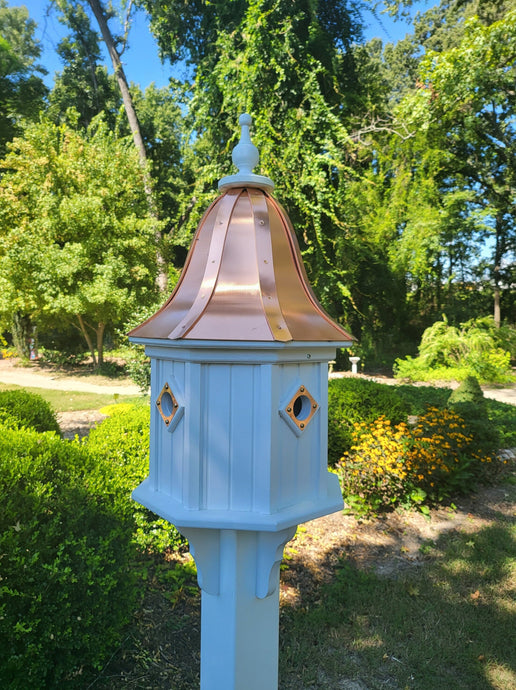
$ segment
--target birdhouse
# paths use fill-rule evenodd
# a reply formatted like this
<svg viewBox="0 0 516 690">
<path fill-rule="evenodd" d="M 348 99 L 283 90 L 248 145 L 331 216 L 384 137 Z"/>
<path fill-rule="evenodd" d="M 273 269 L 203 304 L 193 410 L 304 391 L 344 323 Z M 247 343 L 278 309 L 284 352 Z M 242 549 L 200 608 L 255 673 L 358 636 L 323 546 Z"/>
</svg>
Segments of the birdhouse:
<svg viewBox="0 0 516 690">
<path fill-rule="evenodd" d="M 134 499 L 179 526 L 276 531 L 342 508 L 342 499 L 337 477 L 327 471 L 327 396 L 328 362 L 335 358 L 335 349 L 352 345 L 352 338 L 324 312 L 309 285 L 293 229 L 283 207 L 272 197 L 273 181 L 251 172 L 259 156 L 249 137 L 250 116 L 241 116 L 242 138 L 233 151 L 233 160 L 240 172 L 219 181 L 220 195 L 202 217 L 179 281 L 171 297 L 158 312 L 131 332 L 131 341 L 144 344 L 151 361 L 151 424 L 149 477 L 133 492 Z"/>
<path fill-rule="evenodd" d="M 272 195 L 273 181 L 251 172 L 258 162 L 258 153 L 249 137 L 250 116 L 240 117 L 242 135 L 232 154 L 238 172 L 219 181 L 220 194 L 202 218 L 177 286 L 163 308 L 131 332 L 131 341 L 144 344 L 151 361 L 151 414 L 149 475 L 133 493 L 133 498 L 171 522 L 188 538 L 202 589 L 201 642 L 201 690 L 274 690 L 278 686 L 279 570 L 284 546 L 301 522 L 341 509 L 343 504 L 337 476 L 327 471 L 327 401 L 328 362 L 334 359 L 336 347 L 350 346 L 353 339 L 322 310 L 308 283 L 295 235 L 286 213 Z"/>
</svg>

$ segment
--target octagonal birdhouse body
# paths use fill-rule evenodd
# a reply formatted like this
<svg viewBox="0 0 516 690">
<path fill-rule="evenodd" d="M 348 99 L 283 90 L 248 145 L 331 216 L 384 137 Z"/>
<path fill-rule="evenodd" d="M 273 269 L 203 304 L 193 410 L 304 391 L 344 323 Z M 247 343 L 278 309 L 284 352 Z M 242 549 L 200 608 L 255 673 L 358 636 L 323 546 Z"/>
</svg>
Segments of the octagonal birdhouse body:
<svg viewBox="0 0 516 690">
<path fill-rule="evenodd" d="M 337 477 L 327 471 L 327 399 L 328 362 L 334 359 L 336 347 L 351 346 L 352 338 L 324 312 L 309 286 L 293 229 L 285 212 L 271 194 L 273 182 L 250 171 L 257 160 L 248 136 L 249 119 L 242 117 L 242 140 L 233 153 L 241 171 L 220 181 L 221 194 L 205 213 L 195 236 L 181 277 L 170 299 L 156 314 L 131 332 L 131 341 L 144 344 L 151 361 L 151 425 L 149 477 L 132 493 L 135 499 L 180 527 L 278 531 L 343 507 Z"/>
</svg>

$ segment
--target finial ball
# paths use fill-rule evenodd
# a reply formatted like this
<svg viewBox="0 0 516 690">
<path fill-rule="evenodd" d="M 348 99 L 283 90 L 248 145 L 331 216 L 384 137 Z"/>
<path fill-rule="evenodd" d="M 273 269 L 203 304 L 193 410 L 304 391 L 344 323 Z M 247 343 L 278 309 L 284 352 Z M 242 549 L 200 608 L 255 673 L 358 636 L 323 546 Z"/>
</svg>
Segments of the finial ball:
<svg viewBox="0 0 516 690">
<path fill-rule="evenodd" d="M 239 116 L 239 125 L 242 126 L 251 126 L 252 124 L 252 119 L 250 115 L 246 113 Z"/>
</svg>

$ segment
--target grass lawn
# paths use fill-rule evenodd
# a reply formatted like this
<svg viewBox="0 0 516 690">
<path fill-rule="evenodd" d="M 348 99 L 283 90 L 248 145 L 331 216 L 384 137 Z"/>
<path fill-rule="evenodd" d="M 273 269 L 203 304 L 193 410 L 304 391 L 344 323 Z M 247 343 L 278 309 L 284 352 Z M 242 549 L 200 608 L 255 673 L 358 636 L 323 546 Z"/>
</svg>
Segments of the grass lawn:
<svg viewBox="0 0 516 690">
<path fill-rule="evenodd" d="M 493 524 L 473 533 L 452 532 L 423 547 L 427 562 L 406 573 L 388 577 L 359 569 L 344 557 L 340 559 L 333 582 L 313 592 L 313 600 L 303 601 L 302 607 L 282 610 L 280 669 L 281 690 L 352 688 L 356 690 L 392 688 L 412 690 L 514 690 L 516 686 L 516 646 L 514 642 L 516 611 L 516 525 L 500 516 Z"/>
<path fill-rule="evenodd" d="M 142 396 L 135 396 L 117 395 L 116 400 L 114 395 L 107 393 L 103 394 L 83 392 L 66 391 L 31 387 L 30 391 L 39 395 L 49 402 L 53 409 L 57 412 L 62 412 L 84 410 L 95 410 L 115 402 L 136 402 L 141 400 Z M 23 387 L 13 384 L 6 384 L 0 383 L 0 390 L 11 390 L 20 389 Z M 109 390 L 108 385 L 105 390 Z"/>
</svg>

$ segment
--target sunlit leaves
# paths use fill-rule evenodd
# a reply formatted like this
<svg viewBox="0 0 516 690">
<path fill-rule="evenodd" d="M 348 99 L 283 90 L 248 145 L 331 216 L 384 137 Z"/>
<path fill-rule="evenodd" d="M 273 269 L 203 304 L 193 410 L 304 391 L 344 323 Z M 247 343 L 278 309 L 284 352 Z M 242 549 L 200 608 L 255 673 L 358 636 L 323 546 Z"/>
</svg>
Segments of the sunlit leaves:
<svg viewBox="0 0 516 690">
<path fill-rule="evenodd" d="M 26 129 L 25 136 L 14 141 L 10 152 L 1 165 L 7 170 L 0 183 L 0 273 L 5 288 L 1 305 L 4 320 L 15 310 L 31 315 L 34 320 L 55 323 L 77 320 L 91 321 L 94 329 L 120 323 L 137 307 L 152 298 L 155 272 L 154 231 L 145 200 L 141 167 L 131 141 L 117 138 L 97 118 L 85 134 L 64 125 L 57 126 L 45 120 Z"/>
</svg>

